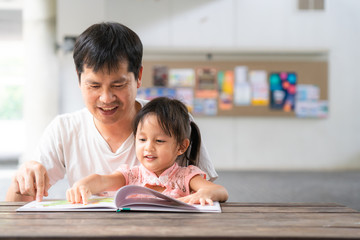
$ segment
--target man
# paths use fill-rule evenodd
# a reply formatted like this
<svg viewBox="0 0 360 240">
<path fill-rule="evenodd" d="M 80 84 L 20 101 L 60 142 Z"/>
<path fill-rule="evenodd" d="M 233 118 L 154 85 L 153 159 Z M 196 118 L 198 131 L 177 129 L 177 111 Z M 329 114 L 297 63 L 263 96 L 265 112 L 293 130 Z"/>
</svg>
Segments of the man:
<svg viewBox="0 0 360 240">
<path fill-rule="evenodd" d="M 61 115 L 55 118 L 46 129 L 40 143 L 35 160 L 24 163 L 19 169 L 13 179 L 6 197 L 6 201 L 27 201 L 34 200 L 41 201 L 43 197 L 48 195 L 48 188 L 66 175 L 70 186 L 78 180 L 93 173 L 108 174 L 114 171 L 122 164 L 132 166 L 138 163 L 135 153 L 134 137 L 132 133 L 132 122 L 137 113 L 147 101 L 136 99 L 137 89 L 141 86 L 142 70 L 142 59 L 143 49 L 141 41 L 136 33 L 125 26 L 118 23 L 102 23 L 92 25 L 79 36 L 75 45 L 73 56 L 79 81 L 79 84 L 86 108 L 73 113 Z M 217 175 L 204 147 L 201 147 L 199 167 L 207 173 L 210 180 L 214 180 Z"/>
</svg>

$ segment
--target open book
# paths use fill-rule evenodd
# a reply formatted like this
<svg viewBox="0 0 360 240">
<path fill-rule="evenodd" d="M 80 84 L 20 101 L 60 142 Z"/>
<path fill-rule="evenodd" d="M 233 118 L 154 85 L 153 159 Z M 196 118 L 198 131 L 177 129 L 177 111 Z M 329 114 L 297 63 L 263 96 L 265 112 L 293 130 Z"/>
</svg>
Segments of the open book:
<svg viewBox="0 0 360 240">
<path fill-rule="evenodd" d="M 41 202 L 33 201 L 17 209 L 17 211 L 149 211 L 172 212 L 221 212 L 221 208 L 219 202 L 214 202 L 214 206 L 209 204 L 202 206 L 198 204 L 190 205 L 151 189 L 144 187 L 133 185 L 128 185 L 119 189 L 116 193 L 114 198 L 90 198 L 88 204 L 72 204 L 65 200 L 45 200 Z"/>
</svg>

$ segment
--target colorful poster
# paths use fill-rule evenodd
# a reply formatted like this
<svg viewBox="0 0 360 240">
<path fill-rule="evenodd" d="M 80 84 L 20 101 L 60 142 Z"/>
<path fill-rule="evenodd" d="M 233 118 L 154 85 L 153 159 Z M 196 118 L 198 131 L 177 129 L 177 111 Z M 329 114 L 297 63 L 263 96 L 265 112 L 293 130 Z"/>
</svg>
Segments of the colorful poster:
<svg viewBox="0 0 360 240">
<path fill-rule="evenodd" d="M 328 101 L 324 100 L 319 100 L 321 101 L 302 101 L 296 102 L 295 111 L 297 117 L 306 118 L 324 118 L 328 116 Z"/>
<path fill-rule="evenodd" d="M 187 107 L 189 112 L 193 112 L 194 104 L 194 92 L 193 88 L 176 88 L 176 98 L 184 103 Z"/>
<path fill-rule="evenodd" d="M 251 87 L 252 92 L 251 97 L 251 104 L 254 106 L 267 106 L 269 103 L 269 87 L 267 81 L 267 72 L 263 70 L 253 70 L 249 72 L 249 76 Z"/>
<path fill-rule="evenodd" d="M 229 110 L 233 108 L 233 102 L 234 82 L 234 75 L 233 71 L 218 71 L 217 80 L 218 78 L 219 96 L 219 109 L 224 110 Z"/>
<path fill-rule="evenodd" d="M 238 106 L 245 105 L 250 105 L 251 103 L 251 88 L 249 83 L 247 79 L 248 77 L 248 70 L 247 66 L 236 66 L 234 70 L 235 83 L 234 84 L 234 104 Z"/>
<path fill-rule="evenodd" d="M 169 80 L 168 87 L 194 87 L 195 83 L 195 73 L 194 69 L 189 68 L 186 68 L 182 69 L 170 69 L 169 72 Z"/>
<path fill-rule="evenodd" d="M 175 98 L 176 96 L 176 90 L 172 88 L 158 87 L 153 87 L 149 88 L 139 88 L 137 93 L 137 97 L 140 98 L 148 100 L 151 100 L 158 97 L 164 97 Z"/>
<path fill-rule="evenodd" d="M 314 85 L 308 84 L 298 84 L 297 89 L 296 97 L 296 101 L 318 101 L 320 98 L 320 91 L 319 87 Z"/>
<path fill-rule="evenodd" d="M 216 69 L 212 68 L 197 68 L 196 73 L 195 95 L 196 98 L 217 98 L 218 94 L 217 77 L 217 73 Z"/>
<path fill-rule="evenodd" d="M 168 83 L 168 70 L 167 66 L 154 66 L 153 69 L 153 86 L 160 87 L 167 87 Z"/>
<path fill-rule="evenodd" d="M 269 77 L 270 89 L 270 109 L 281 109 L 286 112 L 294 111 L 295 105 L 296 86 L 297 82 L 297 77 L 296 73 L 292 72 L 282 72 L 278 73 L 271 73 Z"/>
<path fill-rule="evenodd" d="M 320 96 L 320 91 L 319 87 L 314 85 L 308 84 L 299 84 L 297 87 L 295 111 L 297 117 L 308 118 L 308 117 L 313 118 L 324 118 L 328 116 L 328 101 L 324 100 L 319 100 Z"/>
<path fill-rule="evenodd" d="M 216 99 L 211 99 L 195 98 L 194 103 L 194 114 L 199 115 L 204 115 L 213 116 L 217 114 L 217 103 Z"/>
</svg>

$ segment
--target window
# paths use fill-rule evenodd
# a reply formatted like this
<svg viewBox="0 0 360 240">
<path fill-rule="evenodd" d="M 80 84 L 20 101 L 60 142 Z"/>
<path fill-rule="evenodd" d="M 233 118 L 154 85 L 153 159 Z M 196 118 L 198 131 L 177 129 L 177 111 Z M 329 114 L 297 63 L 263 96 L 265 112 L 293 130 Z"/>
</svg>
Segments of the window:
<svg viewBox="0 0 360 240">
<path fill-rule="evenodd" d="M 17 161 L 24 147 L 24 134 L 25 136 L 23 117 L 24 75 L 24 66 L 22 32 L 22 9 L 4 8 L 0 5 L 0 76 L 0 159 L 0 163 Z"/>
</svg>

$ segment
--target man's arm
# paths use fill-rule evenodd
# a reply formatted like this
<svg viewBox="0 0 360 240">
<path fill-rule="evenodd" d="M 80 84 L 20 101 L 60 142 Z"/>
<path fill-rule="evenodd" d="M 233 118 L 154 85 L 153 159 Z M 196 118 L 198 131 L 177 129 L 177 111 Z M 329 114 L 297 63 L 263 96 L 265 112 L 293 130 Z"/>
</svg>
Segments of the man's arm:
<svg viewBox="0 0 360 240">
<path fill-rule="evenodd" d="M 5 199 L 7 201 L 30 201 L 34 200 L 41 201 L 43 197 L 48 195 L 48 189 L 50 188 L 49 179 L 45 167 L 41 164 L 35 161 L 30 161 L 23 164 L 18 170 L 13 178 Z"/>
</svg>

